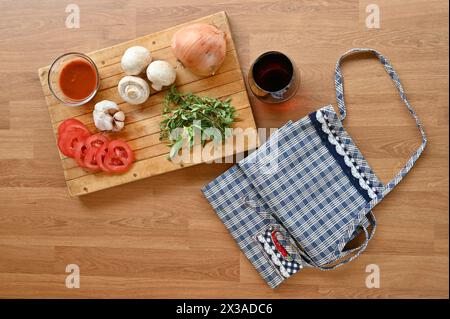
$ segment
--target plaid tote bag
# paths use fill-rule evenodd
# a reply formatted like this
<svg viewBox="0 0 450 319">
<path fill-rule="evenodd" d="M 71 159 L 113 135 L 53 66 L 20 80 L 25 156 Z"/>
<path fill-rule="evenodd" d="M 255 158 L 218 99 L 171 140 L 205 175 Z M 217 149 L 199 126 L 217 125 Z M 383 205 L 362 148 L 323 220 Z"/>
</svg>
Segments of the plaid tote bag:
<svg viewBox="0 0 450 319">
<path fill-rule="evenodd" d="M 410 170 L 425 148 L 427 141 L 422 125 L 407 99 L 399 79 L 388 60 L 374 49 L 352 49 L 341 56 L 336 65 L 335 74 L 336 93 L 339 115 L 331 105 L 322 108 L 295 122 L 289 122 L 279 129 L 258 149 L 203 188 L 203 193 L 244 253 L 270 287 L 274 288 L 284 280 L 305 267 L 311 267 L 326 270 L 334 269 L 354 259 L 366 248 L 376 229 L 376 222 L 372 210 L 402 179 Z M 422 143 L 399 173 L 386 185 L 381 182 L 372 170 L 360 151 L 342 125 L 342 121 L 346 115 L 341 67 L 344 57 L 361 52 L 369 52 L 377 57 L 395 84 L 402 100 L 415 120 L 422 135 Z M 366 240 L 358 247 L 348 250 L 345 245 L 360 233 L 364 234 Z"/>
</svg>

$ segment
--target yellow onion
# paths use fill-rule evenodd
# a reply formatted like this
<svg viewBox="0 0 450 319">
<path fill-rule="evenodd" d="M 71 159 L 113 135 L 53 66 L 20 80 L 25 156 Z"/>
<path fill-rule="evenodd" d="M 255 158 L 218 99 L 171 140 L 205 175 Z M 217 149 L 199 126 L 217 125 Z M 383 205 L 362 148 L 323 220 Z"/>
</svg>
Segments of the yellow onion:
<svg viewBox="0 0 450 319">
<path fill-rule="evenodd" d="M 222 64 L 225 58 L 226 52 L 226 34 L 222 31 L 211 25 L 207 24 L 193 24 L 177 31 L 172 38 L 172 49 L 177 59 L 187 68 L 191 70 L 195 74 L 204 76 L 214 74 Z"/>
</svg>

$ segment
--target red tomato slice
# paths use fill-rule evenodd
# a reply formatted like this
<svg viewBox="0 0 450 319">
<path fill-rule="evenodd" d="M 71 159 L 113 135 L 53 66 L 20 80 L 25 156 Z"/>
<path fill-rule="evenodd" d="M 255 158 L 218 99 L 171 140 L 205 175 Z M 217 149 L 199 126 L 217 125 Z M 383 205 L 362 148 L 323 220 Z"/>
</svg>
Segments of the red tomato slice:
<svg viewBox="0 0 450 319">
<path fill-rule="evenodd" d="M 103 163 L 106 168 L 111 172 L 118 173 L 122 173 L 128 170 L 134 161 L 134 155 L 131 149 L 127 143 L 123 141 L 119 140 L 113 140 L 108 145 L 108 150 L 104 158 Z"/>
<path fill-rule="evenodd" d="M 61 152 L 65 155 L 69 157 L 74 157 L 74 149 L 77 143 L 84 142 L 91 134 L 82 129 L 74 128 L 70 129 L 66 129 L 58 138 L 58 146 Z"/>
<path fill-rule="evenodd" d="M 96 156 L 99 149 L 100 148 L 92 148 L 87 147 L 84 158 L 84 167 L 88 169 L 88 170 L 92 172 L 96 172 L 100 171 L 100 168 L 98 162 L 97 164 Z"/>
<path fill-rule="evenodd" d="M 84 124 L 78 120 L 73 118 L 63 121 L 59 126 L 58 129 L 58 134 L 59 136 L 68 128 L 72 126 L 74 126 L 82 128 L 86 128 Z"/>
<path fill-rule="evenodd" d="M 85 141 L 82 142 L 78 142 L 75 144 L 74 151 L 74 158 L 79 166 L 83 168 L 85 168 L 85 163 L 84 165 L 85 157 L 87 149 L 85 142 Z"/>
<path fill-rule="evenodd" d="M 105 144 L 104 144 L 99 148 L 98 149 L 95 156 L 96 158 L 96 162 L 98 166 L 102 171 L 106 172 L 110 172 L 106 166 L 104 164 L 104 158 L 106 155 L 108 151 L 108 143 L 107 143 Z"/>
<path fill-rule="evenodd" d="M 88 148 L 99 148 L 105 144 L 108 144 L 109 140 L 106 136 L 100 133 L 97 133 L 87 138 L 85 143 Z"/>
</svg>

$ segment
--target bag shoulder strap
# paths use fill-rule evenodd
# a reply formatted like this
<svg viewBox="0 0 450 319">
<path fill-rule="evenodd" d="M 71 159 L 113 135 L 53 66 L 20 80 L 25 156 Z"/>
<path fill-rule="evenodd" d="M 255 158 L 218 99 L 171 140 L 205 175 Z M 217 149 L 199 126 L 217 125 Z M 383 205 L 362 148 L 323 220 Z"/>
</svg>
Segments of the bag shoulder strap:
<svg viewBox="0 0 450 319">
<path fill-rule="evenodd" d="M 422 136 L 422 143 L 398 174 L 386 185 L 381 193 L 380 193 L 361 210 L 355 220 L 362 220 L 362 217 L 367 216 L 372 227 L 370 233 L 366 227 L 360 225 L 356 225 L 364 230 L 365 240 L 359 247 L 342 252 L 338 259 L 330 264 L 326 265 L 317 265 L 304 251 L 300 254 L 307 259 L 309 266 L 323 270 L 331 270 L 339 267 L 358 257 L 366 248 L 369 242 L 374 236 L 376 228 L 376 220 L 371 209 L 392 190 L 403 178 L 410 170 L 422 153 L 426 146 L 427 140 L 423 127 L 418 117 L 408 101 L 405 94 L 399 78 L 389 62 L 382 54 L 375 50 L 367 48 L 355 48 L 348 51 L 341 56 L 337 62 L 335 72 L 336 96 L 340 114 L 341 121 L 345 119 L 346 115 L 346 110 L 343 87 L 343 77 L 341 69 L 342 61 L 348 56 L 353 54 L 370 52 L 375 55 L 383 65 L 386 71 L 394 82 L 400 94 L 402 100 L 415 120 L 420 132 Z M 292 239 L 293 246 L 300 249 L 299 244 Z M 347 243 L 341 242 L 342 247 Z M 283 224 L 274 216 L 281 225 Z M 354 228 L 350 228 L 352 233 Z"/>
<path fill-rule="evenodd" d="M 422 153 L 426 146 L 427 142 L 427 137 L 420 121 L 417 115 L 408 101 L 400 80 L 397 74 L 388 60 L 380 53 L 374 49 L 366 48 L 354 48 L 343 54 L 336 63 L 335 74 L 336 95 L 341 121 L 345 120 L 346 114 L 346 110 L 343 86 L 343 76 L 341 68 L 342 61 L 348 56 L 360 53 L 371 53 L 377 57 L 384 67 L 396 86 L 402 100 L 415 120 L 417 126 L 422 136 L 422 143 L 398 174 L 387 184 L 379 195 L 367 204 L 365 208 L 360 212 L 356 220 L 362 220 L 362 216 L 368 216 L 373 228 L 369 234 L 367 230 L 364 226 L 360 226 L 364 231 L 366 237 L 364 243 L 360 246 L 343 253 L 339 258 L 348 257 L 334 264 L 321 266 L 317 265 L 312 266 L 324 270 L 332 270 L 349 262 L 359 256 L 366 248 L 369 242 L 373 237 L 376 227 L 376 222 L 375 217 L 372 212 L 373 207 L 387 195 L 403 178 L 410 170 Z M 343 241 L 340 245 L 346 245 Z"/>
<path fill-rule="evenodd" d="M 405 165 L 398 173 L 384 188 L 377 198 L 372 201 L 369 210 L 373 207 L 393 189 L 403 178 L 408 173 L 422 153 L 426 146 L 427 142 L 427 137 L 420 121 L 417 115 L 407 99 L 405 92 L 398 76 L 387 58 L 377 51 L 369 48 L 353 48 L 342 55 L 336 63 L 335 72 L 335 77 L 336 95 L 341 121 L 345 119 L 346 115 L 346 110 L 343 85 L 343 76 L 341 68 L 342 61 L 348 56 L 360 53 L 371 53 L 378 58 L 393 81 L 400 95 L 401 99 L 405 104 L 410 113 L 415 120 L 417 126 L 422 136 L 422 143 Z"/>
</svg>

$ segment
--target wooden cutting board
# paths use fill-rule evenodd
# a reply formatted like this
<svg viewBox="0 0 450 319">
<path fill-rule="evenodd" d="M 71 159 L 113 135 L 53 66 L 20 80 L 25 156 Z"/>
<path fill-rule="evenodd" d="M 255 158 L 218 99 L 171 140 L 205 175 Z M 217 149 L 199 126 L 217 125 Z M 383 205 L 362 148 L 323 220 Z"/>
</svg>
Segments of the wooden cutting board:
<svg viewBox="0 0 450 319">
<path fill-rule="evenodd" d="M 193 21 L 88 54 L 98 66 L 100 78 L 100 90 L 92 101 L 80 107 L 65 106 L 52 96 L 47 84 L 48 66 L 38 70 L 55 135 L 60 123 L 69 118 L 76 118 L 85 124 L 93 134 L 97 132 L 92 116 L 94 105 L 98 102 L 105 99 L 117 102 L 126 115 L 125 126 L 122 132 L 106 134 L 113 139 L 122 139 L 128 142 L 135 153 L 136 161 L 128 172 L 118 175 L 110 175 L 103 173 L 91 173 L 79 168 L 74 160 L 60 153 L 61 160 L 69 193 L 74 197 L 179 169 L 189 166 L 254 149 L 258 144 L 255 124 L 227 18 L 224 11 Z M 237 132 L 234 137 L 228 138 L 225 143 L 231 146 L 226 148 L 223 154 L 213 154 L 209 157 L 181 164 L 175 164 L 167 159 L 170 148 L 159 139 L 162 104 L 166 90 L 159 92 L 152 90 L 152 94 L 147 102 L 139 106 L 129 105 L 121 100 L 117 91 L 117 84 L 124 75 L 120 66 L 120 60 L 126 49 L 135 45 L 147 47 L 151 51 L 154 60 L 165 60 L 175 66 L 177 74 L 176 86 L 182 92 L 192 92 L 199 95 L 220 98 L 231 97 L 232 105 L 237 109 L 238 117 L 233 127 L 251 130 Z M 178 29 L 193 23 L 210 23 L 227 33 L 227 53 L 224 63 L 214 76 L 202 77 L 193 74 L 178 64 L 170 48 L 171 38 Z M 232 142 L 245 134 L 252 135 L 242 144 Z"/>
</svg>

